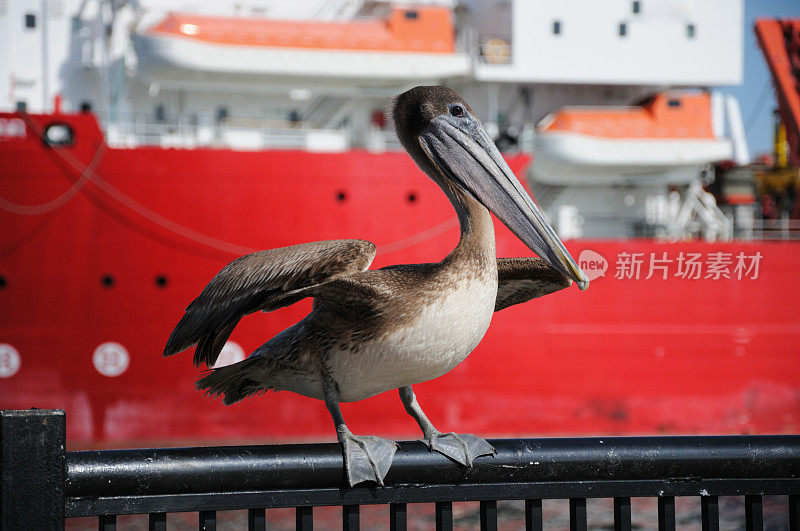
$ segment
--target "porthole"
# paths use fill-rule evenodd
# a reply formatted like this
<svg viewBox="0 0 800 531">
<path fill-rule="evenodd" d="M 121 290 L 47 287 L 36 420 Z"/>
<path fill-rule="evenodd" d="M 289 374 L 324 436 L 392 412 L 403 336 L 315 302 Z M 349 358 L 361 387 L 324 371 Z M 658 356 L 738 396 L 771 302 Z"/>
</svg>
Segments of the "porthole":
<svg viewBox="0 0 800 531">
<path fill-rule="evenodd" d="M 347 198 L 347 194 L 344 190 L 340 190 L 336 192 L 335 197 L 336 201 L 339 202 L 345 202 Z"/>
<path fill-rule="evenodd" d="M 74 134 L 73 130 L 69 125 L 61 123 L 53 123 L 46 127 L 43 133 L 43 138 L 46 144 L 52 146 L 57 146 L 61 147 L 66 146 L 72 146 L 74 143 Z"/>
<path fill-rule="evenodd" d="M 162 274 L 160 274 L 155 277 L 154 282 L 156 287 L 163 289 L 167 287 L 169 281 L 167 276 Z"/>
<path fill-rule="evenodd" d="M 115 283 L 115 278 L 110 274 L 104 274 L 101 278 L 101 285 L 105 288 L 109 289 L 113 287 Z"/>
</svg>

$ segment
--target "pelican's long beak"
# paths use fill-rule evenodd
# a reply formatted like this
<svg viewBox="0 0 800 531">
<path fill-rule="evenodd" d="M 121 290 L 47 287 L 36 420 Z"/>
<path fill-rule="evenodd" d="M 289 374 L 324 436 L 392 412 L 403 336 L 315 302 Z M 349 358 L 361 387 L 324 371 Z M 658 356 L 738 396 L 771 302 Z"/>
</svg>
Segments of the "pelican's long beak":
<svg viewBox="0 0 800 531">
<path fill-rule="evenodd" d="M 577 283 L 582 291 L 589 286 L 589 279 L 576 263 L 537 207 L 528 195 L 480 124 L 476 119 L 466 120 L 448 115 L 440 115 L 432 120 L 428 126 L 420 135 L 420 144 L 433 163 L 441 169 L 445 175 L 478 200 L 499 218 L 523 243 L 557 270 Z"/>
</svg>

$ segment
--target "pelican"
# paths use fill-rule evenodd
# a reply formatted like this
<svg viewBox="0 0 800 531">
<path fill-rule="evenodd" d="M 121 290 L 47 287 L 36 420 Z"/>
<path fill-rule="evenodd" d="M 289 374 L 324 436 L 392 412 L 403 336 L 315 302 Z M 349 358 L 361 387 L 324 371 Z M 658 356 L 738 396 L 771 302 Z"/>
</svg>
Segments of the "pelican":
<svg viewBox="0 0 800 531">
<path fill-rule="evenodd" d="M 308 243 L 253 253 L 236 259 L 221 270 L 188 307 L 167 341 L 164 356 L 176 354 L 196 344 L 194 364 L 212 366 L 240 318 L 257 311 L 269 312 L 312 296 L 312 311 L 303 319 L 275 336 L 240 362 L 214 370 L 197 381 L 197 388 L 230 404 L 260 392 L 285 390 L 324 401 L 332 417 L 343 452 L 346 478 L 351 486 L 369 480 L 382 486 L 396 449 L 396 443 L 374 436 L 356 436 L 348 429 L 338 404 L 360 400 L 397 388 L 405 410 L 418 424 L 428 447 L 469 468 L 475 458 L 495 453 L 491 444 L 472 434 L 440 433 L 426 416 L 413 394 L 412 385 L 442 376 L 463 361 L 483 338 L 494 312 L 564 288 L 574 280 L 582 290 L 588 288 L 588 280 L 514 175 L 470 107 L 454 90 L 441 86 L 419 86 L 395 97 L 391 110 L 400 142 L 418 165 L 443 191 L 457 212 L 461 234 L 459 244 L 439 263 L 397 265 L 368 270 L 377 250 L 374 244 L 363 240 L 337 240 Z M 520 240 L 540 257 L 496 258 L 492 211 Z"/>
</svg>

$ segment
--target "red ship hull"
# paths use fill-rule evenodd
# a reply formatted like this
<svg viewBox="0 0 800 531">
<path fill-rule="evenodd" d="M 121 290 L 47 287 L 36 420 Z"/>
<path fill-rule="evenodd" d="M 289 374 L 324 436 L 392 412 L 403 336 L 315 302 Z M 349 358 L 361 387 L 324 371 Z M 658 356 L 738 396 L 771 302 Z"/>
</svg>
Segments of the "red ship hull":
<svg viewBox="0 0 800 531">
<path fill-rule="evenodd" d="M 0 344 L 6 345 L 0 368 L 0 408 L 65 408 L 68 412 L 68 437 L 72 446 L 142 441 L 332 439 L 332 425 L 323 403 L 288 393 L 268 394 L 227 408 L 194 390 L 195 371 L 189 354 L 162 359 L 163 343 L 185 307 L 220 268 L 240 253 L 316 240 L 358 237 L 376 241 L 380 250 L 373 266 L 441 260 L 459 237 L 453 211 L 441 193 L 404 153 L 351 152 L 332 154 L 285 151 L 242 152 L 212 149 L 108 148 L 92 115 L 27 116 L 25 134 L 0 138 Z M 489 435 L 796 432 L 800 426 L 800 275 L 800 245 L 793 243 L 664 244 L 646 240 L 566 242 L 574 257 L 589 249 L 608 261 L 608 270 L 584 294 L 574 288 L 496 313 L 485 339 L 463 364 L 439 379 L 415 386 L 421 404 L 440 428 Z M 393 392 L 342 407 L 352 431 L 398 437 L 416 437 L 416 428 Z M 231 338 L 249 352 L 309 312 L 309 301 L 289 308 L 244 319 Z M 98 373 L 92 353 L 106 341 L 121 344 L 131 358 L 125 371 L 114 377 Z M 708 264 L 713 254 L 759 256 L 758 271 L 729 271 L 731 278 L 714 279 Z M 36 133 L 52 121 L 71 125 L 76 139 L 72 147 L 47 147 Z M 497 224 L 498 256 L 531 255 L 501 224 Z M 678 257 L 698 253 L 706 266 L 698 280 L 678 276 Z M 626 254 L 643 253 L 640 278 L 616 278 Z M 530 160 L 519 155 L 508 160 L 517 175 Z M 653 256 L 665 267 L 646 279 Z M 8 358 L 9 346 L 17 353 L 18 366 Z"/>
</svg>

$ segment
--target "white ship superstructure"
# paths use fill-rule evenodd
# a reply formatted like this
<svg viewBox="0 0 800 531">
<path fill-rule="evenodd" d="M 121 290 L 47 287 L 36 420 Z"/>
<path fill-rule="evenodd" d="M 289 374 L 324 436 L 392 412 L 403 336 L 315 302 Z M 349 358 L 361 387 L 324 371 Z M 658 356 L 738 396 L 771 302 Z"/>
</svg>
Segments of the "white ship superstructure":
<svg viewBox="0 0 800 531">
<path fill-rule="evenodd" d="M 131 147 L 146 144 L 187 149 L 224 146 L 242 150 L 292 148 L 319 151 L 399 149 L 384 112 L 388 97 L 417 84 L 446 83 L 465 95 L 501 148 L 533 153 L 528 180 L 536 196 L 564 238 L 632 236 L 731 238 L 735 225 L 752 217 L 752 209 L 737 209 L 738 221 L 722 212 L 698 184 L 713 177 L 712 164 L 723 160 L 748 161 L 737 101 L 711 92 L 713 88 L 742 82 L 743 10 L 742 0 L 634 0 L 553 2 L 546 0 L 426 0 L 397 2 L 369 0 L 184 1 L 15 0 L 0 3 L 0 109 L 39 112 L 67 111 L 93 111 L 102 119 L 110 145 Z"/>
</svg>

